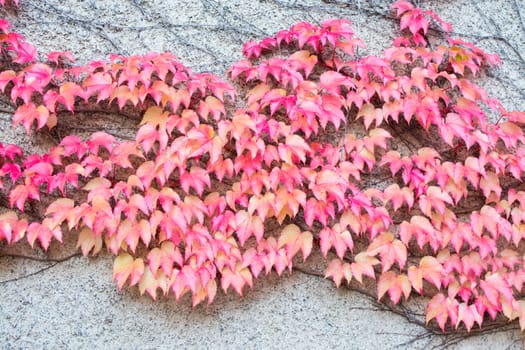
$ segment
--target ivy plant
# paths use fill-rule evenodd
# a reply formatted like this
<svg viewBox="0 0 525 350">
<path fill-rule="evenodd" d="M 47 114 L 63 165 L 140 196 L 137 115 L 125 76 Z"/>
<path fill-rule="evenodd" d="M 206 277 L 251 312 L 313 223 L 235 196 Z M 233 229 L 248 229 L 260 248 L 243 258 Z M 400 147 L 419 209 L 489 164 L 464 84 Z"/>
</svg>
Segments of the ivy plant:
<svg viewBox="0 0 525 350">
<path fill-rule="evenodd" d="M 24 239 L 47 250 L 52 240 L 61 241 L 64 234 L 78 231 L 78 246 L 84 255 L 99 253 L 103 247 L 115 255 L 113 277 L 119 289 L 128 284 L 155 298 L 160 294 L 180 297 L 190 292 L 193 305 L 214 300 L 218 288 L 242 294 L 258 276 L 289 271 L 316 248 L 327 260 L 326 276 L 339 285 L 376 280 L 377 297 L 396 304 L 416 293 L 429 297 L 425 321 L 436 322 L 441 329 L 480 326 L 489 318 L 519 319 L 522 330 L 525 326 L 523 239 L 525 235 L 525 193 L 522 182 L 525 165 L 524 112 L 509 111 L 473 81 L 484 70 L 500 64 L 499 58 L 452 34 L 452 27 L 432 11 L 422 10 L 405 1 L 397 1 L 391 9 L 400 22 L 400 36 L 380 55 L 358 56 L 355 49 L 364 46 L 346 19 L 331 19 L 317 26 L 303 21 L 270 37 L 243 45 L 244 59 L 232 65 L 225 80 L 208 73 L 194 73 L 169 53 L 125 57 L 113 54 L 108 61 L 77 65 L 69 52 L 51 52 L 44 58 L 2 19 L 0 23 L 0 91 L 16 108 L 12 122 L 32 133 L 68 122 L 75 110 L 89 105 L 108 110 L 133 110 L 141 115 L 133 140 L 121 140 L 101 130 L 84 139 L 71 133 L 44 154 L 24 154 L 18 145 L 0 145 L 0 188 L 10 207 L 0 213 L 0 240 L 9 245 Z M 439 27 L 444 37 L 429 42 L 429 26 Z M 47 208 L 39 215 L 27 214 L 38 201 Z"/>
</svg>

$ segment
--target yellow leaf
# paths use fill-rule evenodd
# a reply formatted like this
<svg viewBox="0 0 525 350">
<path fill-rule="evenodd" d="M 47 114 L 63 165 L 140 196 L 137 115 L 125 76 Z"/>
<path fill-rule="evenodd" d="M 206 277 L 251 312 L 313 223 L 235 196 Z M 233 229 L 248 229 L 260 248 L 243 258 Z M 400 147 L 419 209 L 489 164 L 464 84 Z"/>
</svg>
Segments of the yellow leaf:
<svg viewBox="0 0 525 350">
<path fill-rule="evenodd" d="M 117 285 L 119 290 L 121 289 L 131 273 L 133 268 L 134 258 L 129 254 L 125 253 L 121 253 L 114 261 L 113 270 L 113 279 L 117 279 Z"/>
<path fill-rule="evenodd" d="M 98 177 L 89 181 L 83 188 L 84 190 L 89 191 L 96 189 L 105 188 L 109 188 L 111 185 L 111 181 L 105 178 L 99 177 Z"/>
<path fill-rule="evenodd" d="M 84 227 L 79 234 L 77 245 L 76 247 L 81 249 L 83 256 L 87 256 L 91 250 L 93 250 L 92 255 L 95 255 L 99 253 L 102 247 L 103 239 L 102 241 L 102 236 L 98 235 L 98 237 L 89 227 Z"/>
<path fill-rule="evenodd" d="M 300 239 L 301 241 L 301 249 L 303 257 L 303 262 L 304 262 L 311 252 L 313 243 L 313 236 L 311 232 L 307 231 L 306 231 L 304 232 L 303 232 Z"/>
<path fill-rule="evenodd" d="M 269 87 L 267 84 L 261 83 L 256 86 L 248 92 L 247 97 L 248 97 L 247 104 L 250 105 L 255 102 L 256 102 L 260 101 L 263 96 L 269 91 Z"/>
<path fill-rule="evenodd" d="M 138 283 L 144 273 L 145 269 L 144 262 L 142 258 L 137 258 L 139 259 L 135 259 L 132 266 L 132 270 L 130 276 L 130 286 L 132 286 Z"/>
<path fill-rule="evenodd" d="M 151 297 L 151 298 L 155 300 L 156 298 L 156 292 L 158 285 L 157 281 L 154 276 L 151 272 L 149 268 L 145 269 L 144 273 L 141 278 L 139 284 L 139 290 L 142 296 L 146 290 Z"/>
<path fill-rule="evenodd" d="M 285 227 L 281 233 L 281 236 L 279 237 L 278 244 L 278 248 L 280 248 L 291 242 L 292 243 L 296 241 L 299 236 L 301 232 L 298 226 L 294 224 L 290 224 Z"/>
<path fill-rule="evenodd" d="M 47 120 L 46 125 L 50 130 L 54 128 L 57 124 L 58 121 L 57 118 L 56 114 L 52 113 L 53 114 L 49 114 L 49 116 Z"/>
<path fill-rule="evenodd" d="M 351 210 L 346 210 L 341 216 L 340 220 L 340 224 L 342 228 L 350 227 L 350 228 L 354 233 L 359 234 L 361 230 L 361 224 L 358 217 L 356 215 L 355 216 Z"/>
<path fill-rule="evenodd" d="M 378 300 L 380 300 L 383 296 L 391 287 L 396 281 L 396 273 L 392 271 L 388 271 L 384 273 L 383 273 L 380 278 L 377 287 Z"/>
<path fill-rule="evenodd" d="M 209 304 L 211 304 L 213 301 L 215 297 L 217 290 L 217 285 L 216 280 L 213 279 L 209 281 L 206 288 L 207 289 L 208 303 Z"/>
<path fill-rule="evenodd" d="M 148 108 L 148 109 L 144 114 L 143 118 L 140 124 L 141 125 L 145 124 L 149 124 L 155 126 L 155 127 L 160 125 L 161 129 L 165 128 L 169 113 L 165 112 L 164 112 L 163 108 L 156 106 L 155 106 Z"/>
</svg>

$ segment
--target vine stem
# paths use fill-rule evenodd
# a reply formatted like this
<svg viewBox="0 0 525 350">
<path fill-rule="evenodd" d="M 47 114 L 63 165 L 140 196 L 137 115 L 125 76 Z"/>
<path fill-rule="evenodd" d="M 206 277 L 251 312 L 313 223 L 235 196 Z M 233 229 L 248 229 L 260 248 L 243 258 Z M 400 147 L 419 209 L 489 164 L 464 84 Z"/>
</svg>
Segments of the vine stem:
<svg viewBox="0 0 525 350">
<path fill-rule="evenodd" d="M 434 348 L 444 349 L 451 345 L 456 344 L 468 338 L 488 334 L 493 334 L 513 330 L 520 330 L 519 324 L 515 321 L 509 322 L 496 320 L 490 323 L 484 323 L 483 328 L 472 329 L 469 333 L 466 329 L 447 329 L 443 332 L 439 328 L 427 323 L 421 319 L 424 315 L 415 313 L 405 306 L 400 304 L 396 305 L 378 300 L 376 294 L 370 290 L 353 284 L 344 284 L 347 289 L 351 291 L 356 292 L 365 297 L 377 307 L 384 311 L 387 311 L 402 317 L 409 323 L 423 328 L 425 332 L 416 336 L 412 339 L 406 342 L 396 345 L 400 348 L 411 344 L 420 339 L 432 336 L 443 337 L 442 343 Z M 293 266 L 293 270 L 307 275 L 325 279 L 325 275 L 319 271 L 307 268 L 303 266 Z"/>
<path fill-rule="evenodd" d="M 41 262 L 47 262 L 51 263 L 51 264 L 28 274 L 5 280 L 0 281 L 0 285 L 18 281 L 24 279 L 34 276 L 50 269 L 54 267 L 60 263 L 67 261 L 73 258 L 81 256 L 80 251 L 75 253 L 64 257 L 58 258 L 41 258 L 34 256 L 30 256 L 21 254 L 11 253 L 0 253 L 0 258 L 8 257 L 11 258 L 18 258 L 31 260 Z"/>
</svg>

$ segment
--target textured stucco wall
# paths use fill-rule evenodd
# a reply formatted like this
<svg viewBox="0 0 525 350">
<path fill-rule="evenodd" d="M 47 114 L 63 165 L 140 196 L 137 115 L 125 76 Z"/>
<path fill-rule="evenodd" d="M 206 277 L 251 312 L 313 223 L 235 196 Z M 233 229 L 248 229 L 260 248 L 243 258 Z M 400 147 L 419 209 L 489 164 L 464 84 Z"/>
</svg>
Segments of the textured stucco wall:
<svg viewBox="0 0 525 350">
<path fill-rule="evenodd" d="M 188 299 L 176 304 L 172 297 L 155 301 L 139 296 L 135 288 L 118 293 L 111 279 L 111 258 L 103 255 L 94 259 L 75 257 L 63 262 L 41 262 L 24 259 L 0 257 L 0 349 L 24 349 L 101 348 L 120 349 L 231 348 L 346 348 L 357 349 L 424 348 L 444 345 L 448 338 L 427 334 L 421 327 L 410 324 L 402 317 L 383 311 L 362 295 L 334 287 L 332 282 L 298 272 L 283 278 L 261 278 L 244 297 L 220 294 L 213 305 L 192 310 Z M 130 54 L 170 50 L 195 71 L 209 71 L 220 74 L 241 55 L 243 41 L 264 37 L 302 20 L 318 23 L 327 18 L 344 17 L 355 23 L 358 33 L 368 45 L 367 53 L 378 53 L 387 46 L 396 33 L 397 23 L 385 17 L 390 2 L 375 0 L 331 1 L 253 0 L 249 1 L 147 0 L 97 1 L 93 0 L 22 0 L 17 13 L 4 13 L 12 22 L 15 29 L 24 35 L 43 52 L 55 50 L 70 50 L 80 63 L 105 58 L 111 53 Z M 463 36 L 491 52 L 500 53 L 504 66 L 480 81 L 491 94 L 500 98 L 507 108 L 525 110 L 525 4 L 523 0 L 476 1 L 419 1 L 421 7 L 435 10 Z M 504 329 L 500 332 L 468 338 L 450 347 L 480 349 L 520 349 L 522 342 L 518 331 Z M 0 143 L 22 143 L 26 150 L 38 150 L 46 137 L 28 138 L 21 129 L 13 130 L 9 115 L 0 115 Z M 119 132 L 134 127 L 79 114 L 75 117 L 94 129 L 104 127 Z M 74 253 L 74 236 L 65 247 L 52 246 L 47 256 L 58 258 Z M 12 248 L 0 245 L 0 252 L 29 252 L 24 244 Z M 415 299 L 411 306 L 415 310 L 424 303 Z"/>
</svg>

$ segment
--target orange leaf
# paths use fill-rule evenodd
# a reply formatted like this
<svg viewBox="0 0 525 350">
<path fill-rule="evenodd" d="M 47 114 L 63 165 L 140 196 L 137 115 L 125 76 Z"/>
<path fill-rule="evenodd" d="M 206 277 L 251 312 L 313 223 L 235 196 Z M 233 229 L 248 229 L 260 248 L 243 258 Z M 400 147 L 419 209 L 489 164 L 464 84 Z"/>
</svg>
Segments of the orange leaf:
<svg viewBox="0 0 525 350">
<path fill-rule="evenodd" d="M 404 295 L 406 300 L 409 297 L 412 287 L 407 275 L 403 274 L 398 275 L 393 271 L 387 271 L 380 276 L 378 283 L 378 300 L 380 300 L 385 293 L 388 292 L 390 298 L 395 305 L 399 302 L 401 295 Z"/>
<path fill-rule="evenodd" d="M 143 260 L 139 258 L 135 260 L 132 256 L 126 253 L 122 253 L 114 260 L 113 271 L 113 279 L 117 281 L 117 286 L 120 291 L 129 277 L 131 286 L 139 282 L 144 272 L 144 265 Z"/>
<path fill-rule="evenodd" d="M 78 238 L 77 245 L 76 247 L 81 249 L 83 256 L 87 256 L 91 250 L 93 250 L 92 255 L 96 255 L 101 249 L 103 244 L 102 235 L 96 235 L 89 227 L 84 227 L 80 232 Z"/>
<path fill-rule="evenodd" d="M 325 274 L 325 278 L 331 277 L 334 281 L 337 287 L 339 287 L 341 283 L 343 278 L 346 279 L 347 283 L 351 283 L 350 282 L 352 278 L 352 274 L 350 264 L 344 263 L 338 259 L 333 259 L 329 264 L 326 270 Z"/>
<path fill-rule="evenodd" d="M 362 276 L 364 275 L 369 277 L 375 280 L 375 272 L 373 266 L 379 264 L 380 261 L 374 257 L 369 255 L 365 252 L 361 252 L 355 256 L 354 261 L 350 266 L 352 274 L 361 284 L 362 282 Z"/>
</svg>

